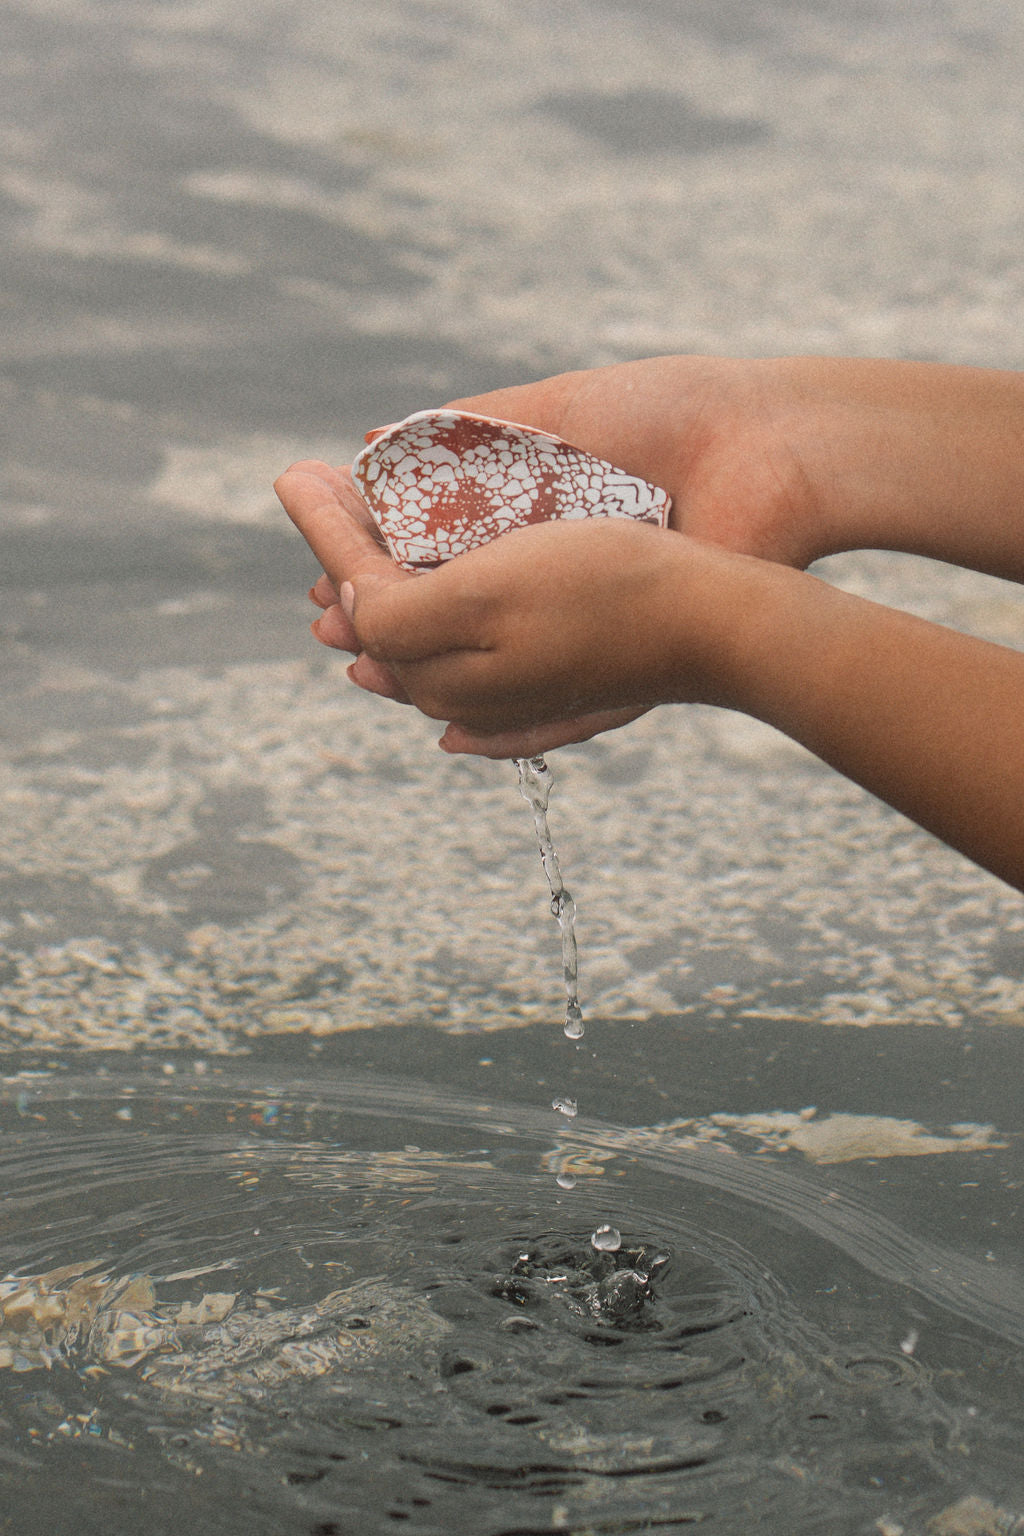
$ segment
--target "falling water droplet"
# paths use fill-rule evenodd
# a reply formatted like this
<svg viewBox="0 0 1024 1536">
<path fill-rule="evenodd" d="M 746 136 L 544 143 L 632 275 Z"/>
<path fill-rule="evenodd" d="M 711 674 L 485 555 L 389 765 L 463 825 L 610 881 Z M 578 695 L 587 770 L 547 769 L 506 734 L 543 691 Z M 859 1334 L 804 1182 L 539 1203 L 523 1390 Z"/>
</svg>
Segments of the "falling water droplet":
<svg viewBox="0 0 1024 1536">
<path fill-rule="evenodd" d="M 621 1235 L 617 1229 L 609 1225 L 602 1225 L 592 1234 L 591 1243 L 595 1250 L 601 1252 L 617 1252 L 621 1246 Z"/>
<path fill-rule="evenodd" d="M 556 1177 L 556 1182 L 561 1189 L 568 1190 L 575 1188 L 577 1181 L 576 1176 L 570 1172 L 565 1171 L 560 1173 Z"/>
<path fill-rule="evenodd" d="M 550 769 L 542 756 L 514 760 L 520 791 L 531 807 L 543 866 L 550 890 L 550 908 L 560 928 L 562 951 L 562 964 L 567 1002 L 565 1033 L 570 1039 L 579 1039 L 584 1032 L 578 994 L 578 952 L 575 931 L 576 905 L 570 892 L 565 886 L 548 824 L 547 811 L 553 779 Z"/>
<path fill-rule="evenodd" d="M 556 1097 L 552 1102 L 552 1108 L 561 1113 L 568 1119 L 573 1119 L 577 1116 L 578 1110 L 577 1101 L 571 1097 L 565 1096 Z"/>
</svg>

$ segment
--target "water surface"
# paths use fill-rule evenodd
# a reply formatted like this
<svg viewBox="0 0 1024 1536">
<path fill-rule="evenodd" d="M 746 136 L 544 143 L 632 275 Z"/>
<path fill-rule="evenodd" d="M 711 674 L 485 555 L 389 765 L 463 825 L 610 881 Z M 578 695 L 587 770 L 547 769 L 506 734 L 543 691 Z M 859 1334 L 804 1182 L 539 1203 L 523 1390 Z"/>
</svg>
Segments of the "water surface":
<svg viewBox="0 0 1024 1536">
<path fill-rule="evenodd" d="M 136 1078 L 31 1074 L 7 1081 L 0 1104 L 4 1245 L 13 1271 L 0 1281 L 0 1407 L 8 1429 L 4 1458 L 8 1498 L 46 1527 L 75 1485 L 89 1487 L 76 1528 L 177 1527 L 201 1495 L 204 1527 L 214 1531 L 456 1531 L 724 1529 L 860 1532 L 889 1525 L 912 1531 L 992 1487 L 1024 1509 L 1018 1457 L 1022 1278 L 989 1253 L 986 1264 L 885 1218 L 841 1173 L 794 1168 L 778 1151 L 748 1155 L 749 1125 L 716 1142 L 691 1126 L 562 1128 L 526 1107 L 354 1073 L 343 1087 L 283 1077 L 257 1091 L 245 1075 L 206 1071 Z M 589 1234 L 611 1208 L 623 1229 L 617 1252 L 597 1252 Z M 582 1176 L 571 1195 L 560 1194 L 549 1172 L 570 1163 Z M 984 1172 L 977 1155 L 964 1154 L 962 1172 Z"/>
</svg>

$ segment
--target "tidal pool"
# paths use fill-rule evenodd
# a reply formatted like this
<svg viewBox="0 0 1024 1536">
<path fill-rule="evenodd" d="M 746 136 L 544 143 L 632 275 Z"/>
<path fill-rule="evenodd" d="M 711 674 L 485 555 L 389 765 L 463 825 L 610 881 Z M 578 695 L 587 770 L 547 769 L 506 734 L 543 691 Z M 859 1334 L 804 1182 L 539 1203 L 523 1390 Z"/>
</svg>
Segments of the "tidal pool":
<svg viewBox="0 0 1024 1536">
<path fill-rule="evenodd" d="M 6 1079 L 0 1099 L 0 1460 L 5 1491 L 0 1530 L 173 1531 L 192 1521 L 209 1533 L 512 1533 L 708 1530 L 804 1533 L 955 1533 L 1015 1531 L 1024 1506 L 1020 1450 L 1024 1282 L 1009 1263 L 973 1258 L 872 1208 L 834 1164 L 794 1163 L 781 1125 L 689 1123 L 632 1128 L 594 1121 L 570 1128 L 543 1111 L 367 1073 L 259 1079 L 236 1068 L 147 1074 L 20 1073 Z M 618 1252 L 595 1250 L 590 1234 L 611 1219 L 622 1233 Z M 568 1193 L 551 1176 L 569 1166 L 578 1180 Z M 960 1157 L 986 1157 L 985 1136 Z"/>
</svg>

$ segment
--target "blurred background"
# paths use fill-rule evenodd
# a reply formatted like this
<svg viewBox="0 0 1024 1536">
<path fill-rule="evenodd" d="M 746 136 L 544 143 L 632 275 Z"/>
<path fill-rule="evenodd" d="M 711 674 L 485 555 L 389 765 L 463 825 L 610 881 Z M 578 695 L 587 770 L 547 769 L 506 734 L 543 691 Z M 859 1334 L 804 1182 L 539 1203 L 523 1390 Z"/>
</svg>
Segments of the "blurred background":
<svg viewBox="0 0 1024 1536">
<path fill-rule="evenodd" d="M 272 477 L 298 456 L 347 461 L 367 428 L 448 397 L 569 368 L 660 352 L 880 354 L 1020 368 L 1024 303 L 1024 14 L 1009 0 L 568 0 L 557 7 L 528 0 L 251 0 L 4 0 L 0 103 L 0 480 L 3 832 L 0 854 L 0 1038 L 10 1051 L 323 1049 L 341 1033 L 404 1025 L 464 1034 L 558 1023 L 559 961 L 530 822 L 509 767 L 440 756 L 430 723 L 348 689 L 341 659 L 317 651 L 304 590 L 317 573 L 270 492 Z M 714 1067 L 693 1042 L 726 1026 L 813 1033 L 821 1026 L 1013 1026 L 1024 1020 L 1020 899 L 769 731 L 736 717 L 665 710 L 612 737 L 556 754 L 552 829 L 580 908 L 581 988 L 588 1016 L 670 1027 L 699 1079 Z M 1022 601 L 1013 587 L 914 561 L 867 554 L 830 562 L 833 579 L 1016 645 Z"/>
</svg>

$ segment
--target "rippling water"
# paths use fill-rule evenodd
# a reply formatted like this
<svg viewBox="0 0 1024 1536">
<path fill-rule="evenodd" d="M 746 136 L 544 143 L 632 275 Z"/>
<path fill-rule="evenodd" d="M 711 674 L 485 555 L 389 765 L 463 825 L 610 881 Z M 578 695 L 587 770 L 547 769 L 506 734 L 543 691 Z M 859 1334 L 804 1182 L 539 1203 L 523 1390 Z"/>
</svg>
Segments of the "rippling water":
<svg viewBox="0 0 1024 1536">
<path fill-rule="evenodd" d="M 201 1507 L 204 1533 L 473 1532 L 488 1536 L 690 1529 L 800 1533 L 922 1530 L 938 1509 L 995 1489 L 1024 1501 L 1017 1449 L 1022 1422 L 1016 1349 L 1024 1336 L 1024 1287 L 1010 1272 L 973 1273 L 967 1260 L 900 1232 L 810 1174 L 722 1149 L 627 1142 L 610 1126 L 553 1134 L 549 1117 L 368 1077 L 348 1085 L 66 1080 L 11 1083 L 0 1102 L 0 1410 L 6 1529 L 177 1529 Z M 978 1407 L 976 1373 L 1003 1355 L 1008 1403 Z M 596 1252 L 590 1233 L 611 1216 L 623 1233 L 618 1253 Z M 553 1158 L 585 1170 L 569 1195 L 550 1178 Z M 625 1156 L 619 1181 L 595 1174 L 613 1143 Z M 894 1340 L 893 1319 L 915 1318 L 913 1334 Z M 914 1357 L 918 1334 L 931 1340 L 929 1365 Z"/>
</svg>

